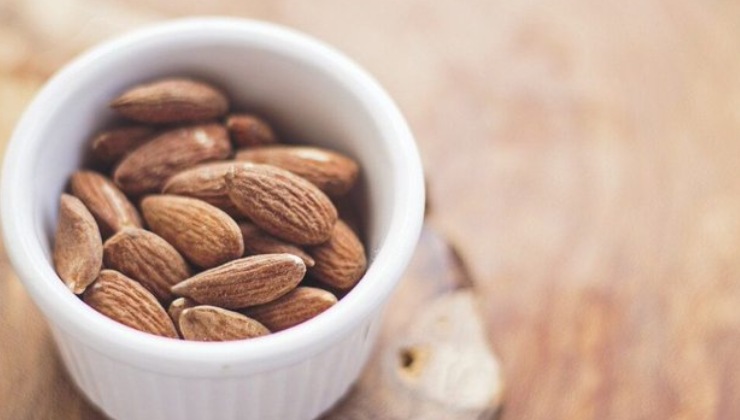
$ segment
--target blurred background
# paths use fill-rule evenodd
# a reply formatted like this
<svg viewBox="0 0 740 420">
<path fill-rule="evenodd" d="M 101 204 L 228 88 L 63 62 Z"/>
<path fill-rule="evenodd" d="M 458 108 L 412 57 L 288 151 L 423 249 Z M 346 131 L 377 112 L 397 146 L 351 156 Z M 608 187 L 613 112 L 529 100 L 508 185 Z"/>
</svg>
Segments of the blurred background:
<svg viewBox="0 0 740 420">
<path fill-rule="evenodd" d="M 299 1 L 31 0 L 0 0 L 0 142 L 5 144 L 20 113 L 44 81 L 73 56 L 101 40 L 144 24 L 185 15 L 218 14 L 256 18 L 288 25 L 335 45 L 373 73 L 397 101 L 416 135 L 429 181 L 430 223 L 456 245 L 467 265 L 480 303 L 488 338 L 500 361 L 506 384 L 502 419 L 740 419 L 740 29 L 740 1 L 628 0 L 617 2 L 570 0 Z M 28 342 L 48 342 L 40 318 L 2 257 L 0 287 L 0 397 L 21 391 L 32 371 L 11 368 L 52 364 L 48 348 L 28 348 Z M 74 390 L 55 387 L 58 398 L 72 398 Z M 64 382 L 61 374 L 43 380 Z"/>
</svg>

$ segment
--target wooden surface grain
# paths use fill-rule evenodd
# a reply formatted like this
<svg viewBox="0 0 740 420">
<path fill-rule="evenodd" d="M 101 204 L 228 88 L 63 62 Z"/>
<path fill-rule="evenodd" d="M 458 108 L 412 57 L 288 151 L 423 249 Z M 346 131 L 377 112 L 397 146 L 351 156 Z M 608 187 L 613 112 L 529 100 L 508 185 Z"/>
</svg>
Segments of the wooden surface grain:
<svg viewBox="0 0 740 420">
<path fill-rule="evenodd" d="M 266 2 L 226 0 L 199 2 L 62 0 L 58 2 L 0 0 L 0 138 L 6 139 L 19 113 L 42 82 L 74 54 L 103 38 L 147 22 L 185 14 L 221 13 L 265 19 L 290 25 L 336 45 L 373 72 L 398 101 L 418 139 L 429 182 L 433 223 L 458 244 L 483 302 L 489 338 L 500 357 L 507 386 L 502 419 L 740 419 L 740 80 L 740 3 L 726 0 L 628 0 L 617 2 L 521 0 L 362 2 L 281 0 Z M 16 282 L 5 273 L 1 281 L 0 392 L 23 392 L 21 377 L 4 374 L 18 359 L 51 364 L 48 346 L 30 345 L 8 330 L 42 334 L 43 326 Z M 48 391 L 73 392 L 49 385 Z"/>
</svg>

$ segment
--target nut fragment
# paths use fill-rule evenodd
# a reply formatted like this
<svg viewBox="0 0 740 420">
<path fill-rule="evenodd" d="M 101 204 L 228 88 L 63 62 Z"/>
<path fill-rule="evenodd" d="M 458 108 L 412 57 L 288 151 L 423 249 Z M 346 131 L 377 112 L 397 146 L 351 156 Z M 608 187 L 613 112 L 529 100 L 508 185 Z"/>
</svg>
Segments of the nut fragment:
<svg viewBox="0 0 740 420">
<path fill-rule="evenodd" d="M 268 165 L 256 164 L 233 165 L 226 177 L 226 181 L 230 198 L 240 211 L 262 229 L 279 238 L 299 245 L 318 244 L 327 240 L 337 219 L 337 210 L 327 196 L 311 183 L 285 170 Z"/>
<path fill-rule="evenodd" d="M 173 324 L 166 312 L 153 295 L 140 284 L 118 272 L 111 270 L 103 270 L 95 281 L 84 294 L 84 301 L 97 311 L 118 322 L 140 331 L 162 336 L 174 338 L 178 337 Z"/>
<path fill-rule="evenodd" d="M 226 126 L 230 134 L 232 139 L 237 147 L 252 147 L 276 143 L 277 139 L 273 130 L 264 120 L 254 115 L 248 114 L 232 114 L 226 120 Z"/>
<path fill-rule="evenodd" d="M 93 216 L 79 199 L 66 193 L 61 195 L 58 220 L 55 237 L 53 256 L 54 265 L 57 273 L 71 291 L 76 294 L 80 294 L 94 281 L 101 269 L 103 256 L 103 250 L 102 241 L 98 227 Z"/>
<path fill-rule="evenodd" d="M 268 234 L 260 229 L 252 223 L 243 222 L 239 224 L 244 241 L 245 253 L 249 255 L 280 253 L 286 253 L 295 255 L 301 258 L 307 267 L 312 267 L 315 263 L 312 257 L 299 247 L 283 241 Z"/>
<path fill-rule="evenodd" d="M 234 216 L 239 216 L 240 212 L 232 202 L 228 194 L 225 178 L 231 167 L 236 162 L 230 161 L 216 162 L 201 164 L 183 171 L 170 178 L 165 184 L 162 191 L 164 194 L 179 195 L 191 197 L 199 199 L 219 208 L 228 214 Z"/>
<path fill-rule="evenodd" d="M 213 86 L 196 80 L 181 78 L 170 78 L 136 86 L 126 91 L 111 103 L 111 107 L 126 118 L 145 123 L 170 123 L 198 121 L 212 119 L 222 116 L 228 111 L 228 100 L 224 94 Z"/>
<path fill-rule="evenodd" d="M 257 320 L 274 332 L 281 331 L 304 322 L 325 311 L 336 303 L 337 299 L 332 293 L 318 288 L 308 287 L 299 287 L 280 298 L 272 302 L 246 309 L 242 312 L 247 316 Z"/>
<path fill-rule="evenodd" d="M 158 234 L 170 243 L 190 261 L 200 267 L 209 268 L 243 256 L 244 246 L 240 229 L 234 220 L 221 210 L 203 201 L 191 198 L 171 195 L 157 195 L 147 197 L 142 201 L 141 206 L 144 217 L 151 230 Z"/>
<path fill-rule="evenodd" d="M 198 304 L 190 299 L 181 297 L 174 300 L 168 307 L 167 312 L 172 320 L 179 334 L 182 335 L 179 326 L 179 319 L 183 310 L 197 306 Z"/>
<path fill-rule="evenodd" d="M 153 128 L 143 125 L 132 125 L 109 129 L 99 133 L 94 137 L 91 147 L 91 156 L 95 164 L 103 168 L 107 168 L 116 163 L 127 154 L 131 152 L 152 138 L 155 132 Z"/>
<path fill-rule="evenodd" d="M 226 158 L 231 152 L 231 144 L 225 129 L 219 124 L 212 123 L 188 126 L 166 131 L 134 151 L 124 158 L 114 172 L 114 180 L 121 189 L 128 194 L 136 196 L 148 193 L 159 192 L 166 181 L 173 175 L 199 163 Z"/>
<path fill-rule="evenodd" d="M 103 238 L 111 235 L 125 227 L 142 227 L 141 219 L 136 209 L 122 192 L 108 178 L 95 172 L 89 171 L 77 171 L 72 175 L 70 185 L 72 193 L 82 201 L 90 211 L 98 224 Z"/>
<path fill-rule="evenodd" d="M 341 290 L 346 290 L 352 287 L 360 280 L 366 269 L 367 261 L 364 247 L 353 231 L 340 219 L 336 224 L 331 237 L 327 242 L 309 249 L 308 251 L 315 260 L 315 266 L 311 268 L 311 274 L 321 282 Z"/>
<path fill-rule="evenodd" d="M 106 267 L 116 270 L 137 281 L 143 285 L 162 301 L 166 302 L 173 299 L 169 287 L 189 277 L 191 273 L 189 266 L 176 249 L 160 236 L 146 230 L 135 228 L 125 228 L 104 243 L 104 262 Z"/>
<path fill-rule="evenodd" d="M 333 196 L 337 196 L 345 194 L 353 187 L 357 179 L 359 168 L 356 162 L 347 156 L 323 148 L 303 146 L 270 146 L 245 149 L 237 152 L 236 159 L 272 165 L 289 171 L 309 181 L 326 193 Z"/>
<path fill-rule="evenodd" d="M 238 259 L 198 274 L 172 287 L 172 292 L 177 295 L 187 297 L 203 304 L 212 305 L 230 309 L 237 309 L 270 302 L 284 295 L 297 286 L 305 274 L 306 268 L 304 263 L 299 257 L 289 254 L 266 254 Z"/>
<path fill-rule="evenodd" d="M 257 321 L 247 317 L 239 313 L 212 306 L 203 305 L 182 310 L 179 320 L 179 326 L 184 338 L 188 340 L 201 341 L 226 341 L 253 338 L 270 334 L 268 329 Z"/>
</svg>

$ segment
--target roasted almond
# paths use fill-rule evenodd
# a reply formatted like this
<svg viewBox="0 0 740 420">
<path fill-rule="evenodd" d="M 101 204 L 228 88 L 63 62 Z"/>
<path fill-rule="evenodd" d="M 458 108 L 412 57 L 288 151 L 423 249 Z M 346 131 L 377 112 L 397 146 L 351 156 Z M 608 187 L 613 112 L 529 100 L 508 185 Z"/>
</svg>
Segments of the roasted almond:
<svg viewBox="0 0 740 420">
<path fill-rule="evenodd" d="M 288 171 L 268 165 L 257 164 L 233 166 L 226 177 L 227 188 L 232 201 L 242 213 L 262 229 L 279 238 L 299 245 L 318 244 L 328 240 L 337 219 L 337 211 L 329 198 L 314 185 Z"/>
<path fill-rule="evenodd" d="M 244 241 L 245 253 L 247 255 L 282 253 L 286 253 L 295 255 L 302 259 L 307 267 L 311 267 L 315 264 L 313 258 L 303 250 L 297 246 L 274 237 L 263 231 L 252 223 L 243 222 L 239 224 Z"/>
<path fill-rule="evenodd" d="M 104 261 L 106 268 L 114 269 L 131 278 L 138 281 L 162 301 L 166 302 L 172 299 L 170 287 L 189 277 L 192 273 L 187 263 L 177 250 L 165 240 L 152 232 L 137 228 L 125 228 L 106 241 L 104 245 Z"/>
<path fill-rule="evenodd" d="M 82 293 L 96 278 L 102 267 L 103 251 L 102 241 L 98 227 L 93 216 L 79 198 L 66 194 L 61 195 L 58 220 L 55 236 L 53 259 L 55 267 L 57 273 L 71 291 L 76 294 Z"/>
<path fill-rule="evenodd" d="M 181 297 L 174 300 L 168 307 L 167 312 L 174 324 L 176 329 L 180 335 L 182 334 L 179 327 L 179 319 L 181 314 L 183 310 L 197 306 L 198 304 L 190 299 Z"/>
<path fill-rule="evenodd" d="M 275 301 L 245 309 L 243 314 L 258 321 L 274 332 L 281 331 L 307 321 L 328 309 L 336 303 L 337 299 L 332 293 L 318 288 L 306 287 L 298 287 Z"/>
<path fill-rule="evenodd" d="M 160 192 L 163 185 L 174 174 L 200 163 L 215 160 L 225 159 L 231 152 L 231 145 L 224 127 L 218 124 L 209 124 L 195 125 L 173 129 L 163 133 L 137 149 L 124 158 L 114 172 L 114 181 L 126 193 L 137 196 L 145 193 Z"/>
<path fill-rule="evenodd" d="M 171 78 L 159 80 L 151 83 L 139 85 L 125 92 L 111 103 L 111 107 L 120 114 L 129 119 L 145 123 L 170 123 L 198 121 L 212 119 L 222 116 L 228 111 L 228 100 L 225 94 L 211 85 L 195 80 L 183 78 Z"/>
<path fill-rule="evenodd" d="M 203 304 L 212 305 L 230 309 L 236 309 L 270 302 L 284 295 L 297 286 L 305 274 L 306 266 L 299 257 L 289 254 L 264 254 L 238 259 L 198 274 L 172 287 L 172 292 L 177 295 L 187 297 Z"/>
<path fill-rule="evenodd" d="M 239 313 L 212 306 L 197 306 L 183 310 L 179 319 L 179 326 L 184 339 L 198 341 L 227 341 L 253 338 L 270 334 L 269 330 L 262 324 Z"/>
<path fill-rule="evenodd" d="M 123 193 L 118 189 L 114 183 L 104 176 L 92 171 L 76 171 L 71 178 L 71 192 L 85 204 L 96 220 L 103 237 L 107 237 L 111 235 L 125 227 L 142 227 L 141 219 L 136 209 Z"/>
<path fill-rule="evenodd" d="M 241 214 L 231 200 L 228 194 L 225 177 L 231 167 L 236 162 L 230 161 L 201 164 L 181 172 L 170 178 L 165 184 L 162 192 L 166 194 L 179 195 L 191 197 L 199 199 L 219 208 L 232 216 L 238 216 Z"/>
<path fill-rule="evenodd" d="M 151 139 L 155 133 L 154 129 L 150 127 L 142 125 L 133 125 L 109 129 L 98 134 L 94 137 L 91 147 L 91 156 L 94 163 L 100 167 L 107 168 L 121 160 L 126 155 Z"/>
<path fill-rule="evenodd" d="M 254 115 L 248 114 L 232 114 L 226 120 L 226 126 L 231 136 L 232 140 L 237 147 L 250 147 L 259 146 L 276 143 L 277 139 L 273 130 L 264 120 Z"/>
<path fill-rule="evenodd" d="M 320 245 L 308 249 L 309 254 L 315 259 L 315 265 L 311 269 L 311 275 L 321 282 L 341 290 L 346 290 L 354 286 L 361 278 L 365 272 L 367 265 L 367 261 L 364 247 L 356 235 L 342 220 L 338 220 L 328 241 Z"/>
<path fill-rule="evenodd" d="M 170 195 L 147 196 L 141 203 L 141 208 L 145 219 L 150 229 L 170 243 L 192 263 L 203 268 L 213 267 L 242 256 L 244 251 L 243 239 L 238 225 L 230 216 L 221 210 L 203 201 L 193 198 Z"/>
<path fill-rule="evenodd" d="M 334 196 L 342 195 L 348 192 L 356 182 L 359 170 L 357 163 L 350 158 L 339 153 L 317 147 L 297 146 L 269 146 L 245 149 L 237 152 L 236 159 L 272 165 L 289 171 L 307 180 L 329 195 Z"/>
<path fill-rule="evenodd" d="M 83 297 L 84 302 L 99 312 L 120 323 L 141 331 L 166 337 L 177 338 L 177 334 L 170 318 L 154 296 L 139 283 L 116 271 L 103 269 L 95 282 L 88 288 Z"/>
</svg>

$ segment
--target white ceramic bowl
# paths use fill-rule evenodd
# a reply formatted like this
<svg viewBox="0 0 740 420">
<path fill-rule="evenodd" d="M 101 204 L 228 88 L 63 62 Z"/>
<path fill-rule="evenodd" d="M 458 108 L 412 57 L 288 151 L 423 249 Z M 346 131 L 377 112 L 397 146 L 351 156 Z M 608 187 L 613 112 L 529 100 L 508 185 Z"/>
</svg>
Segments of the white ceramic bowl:
<svg viewBox="0 0 740 420">
<path fill-rule="evenodd" d="M 395 104 L 373 78 L 341 53 L 301 33 L 273 25 L 237 19 L 208 18 L 173 21 L 139 30 L 96 47 L 65 67 L 46 84 L 23 116 L 9 144 L 5 157 L 0 200 L 3 232 L 7 251 L 20 279 L 48 321 L 63 360 L 74 381 L 89 399 L 111 417 L 122 419 L 312 419 L 333 405 L 357 378 L 373 346 L 384 306 L 410 259 L 422 225 L 424 196 L 421 165 L 412 135 Z M 178 341 L 141 333 L 110 320 L 83 304 L 64 287 L 51 265 L 50 252 L 59 197 L 69 176 L 79 165 L 90 136 L 113 118 L 106 104 L 124 89 L 137 83 L 172 74 L 198 76 L 226 87 L 237 106 L 260 110 L 290 137 L 348 153 L 360 162 L 364 171 L 361 183 L 368 201 L 367 240 L 370 263 L 367 273 L 355 289 L 330 310 L 303 325 L 262 338 L 227 343 L 202 343 Z"/>
</svg>

